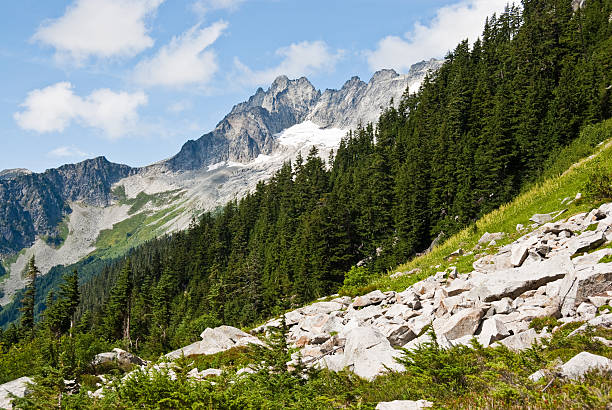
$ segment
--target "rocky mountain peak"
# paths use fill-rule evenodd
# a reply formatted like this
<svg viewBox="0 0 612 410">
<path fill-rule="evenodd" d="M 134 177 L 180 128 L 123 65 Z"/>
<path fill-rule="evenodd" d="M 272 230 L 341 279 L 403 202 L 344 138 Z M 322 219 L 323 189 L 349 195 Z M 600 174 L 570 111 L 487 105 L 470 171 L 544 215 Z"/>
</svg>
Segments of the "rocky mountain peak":
<svg viewBox="0 0 612 410">
<path fill-rule="evenodd" d="M 18 177 L 22 175 L 27 175 L 32 174 L 32 171 L 22 168 L 17 168 L 13 169 L 7 169 L 0 171 L 0 180 L 5 180 L 12 179 Z"/>
<path fill-rule="evenodd" d="M 372 77 L 371 78 L 369 83 L 373 83 L 390 80 L 395 78 L 399 76 L 399 75 L 395 70 L 391 69 L 383 69 L 374 73 Z"/>
</svg>

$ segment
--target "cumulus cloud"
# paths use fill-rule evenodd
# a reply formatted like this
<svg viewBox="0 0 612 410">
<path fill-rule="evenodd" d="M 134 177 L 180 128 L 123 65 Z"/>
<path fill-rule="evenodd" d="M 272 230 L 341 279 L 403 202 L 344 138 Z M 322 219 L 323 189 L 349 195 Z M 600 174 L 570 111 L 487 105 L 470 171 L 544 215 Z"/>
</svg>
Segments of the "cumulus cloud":
<svg viewBox="0 0 612 410">
<path fill-rule="evenodd" d="M 162 47 L 153 57 L 141 61 L 135 68 L 133 76 L 138 83 L 148 86 L 180 87 L 192 84 L 205 84 L 210 81 L 218 68 L 216 55 L 214 51 L 208 49 L 219 37 L 227 27 L 227 22 L 219 21 L 206 28 L 200 28 L 199 24 L 193 27 L 181 35 L 172 39 L 170 43 Z"/>
<path fill-rule="evenodd" d="M 329 72 L 333 71 L 337 62 L 338 62 L 344 53 L 340 50 L 332 52 L 324 41 L 319 41 L 311 42 L 305 41 L 298 43 L 294 43 L 286 47 L 281 48 L 276 51 L 276 55 L 282 57 L 282 61 L 277 66 L 261 70 L 253 70 L 244 64 L 236 57 L 235 63 L 242 81 L 247 84 L 258 85 L 265 85 L 271 83 L 274 79 L 280 75 L 286 75 L 291 78 L 313 75 L 322 72 Z"/>
<path fill-rule="evenodd" d="M 437 11 L 436 15 L 430 23 L 426 25 L 417 22 L 411 31 L 405 34 L 403 38 L 396 36 L 388 36 L 379 41 L 378 46 L 375 50 L 366 52 L 366 56 L 371 69 L 393 68 L 399 71 L 405 71 L 416 62 L 434 57 L 442 57 L 449 51 L 455 48 L 459 41 L 468 38 L 472 43 L 481 35 L 486 17 L 503 11 L 509 0 L 463 0 L 454 4 L 442 7 Z"/>
<path fill-rule="evenodd" d="M 60 61 L 68 59 L 79 63 L 91 56 L 106 58 L 116 56 L 127 57 L 135 55 L 153 45 L 154 41 L 148 34 L 146 23 L 147 18 L 153 14 L 164 0 L 77 0 L 65 10 L 65 14 L 57 19 L 47 21 L 42 24 L 34 35 L 32 39 L 56 48 L 56 56 Z"/>
<path fill-rule="evenodd" d="M 92 156 L 91 154 L 84 152 L 78 148 L 74 146 L 61 146 L 49 152 L 47 156 L 55 158 L 84 158 Z"/>
<path fill-rule="evenodd" d="M 115 92 L 108 89 L 97 89 L 84 98 L 77 95 L 73 92 L 73 86 L 68 82 L 61 82 L 44 88 L 31 91 L 21 106 L 23 110 L 14 114 L 14 119 L 22 129 L 35 131 L 41 133 L 57 131 L 61 132 L 73 122 L 77 122 L 85 126 L 96 128 L 101 130 L 108 136 L 112 138 L 120 137 L 132 129 L 138 118 L 137 108 L 147 103 L 147 96 L 142 92 L 129 93 L 125 92 Z"/>
<path fill-rule="evenodd" d="M 192 5 L 192 9 L 198 14 L 202 16 L 210 11 L 219 10 L 228 10 L 233 11 L 237 9 L 246 0 L 198 0 Z"/>
</svg>

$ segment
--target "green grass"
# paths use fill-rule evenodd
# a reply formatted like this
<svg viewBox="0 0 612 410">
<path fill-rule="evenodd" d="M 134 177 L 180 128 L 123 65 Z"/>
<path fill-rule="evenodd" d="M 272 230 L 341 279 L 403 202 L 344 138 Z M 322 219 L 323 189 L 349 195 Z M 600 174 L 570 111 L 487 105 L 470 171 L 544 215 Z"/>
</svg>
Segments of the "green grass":
<svg viewBox="0 0 612 410">
<path fill-rule="evenodd" d="M 56 234 L 52 235 L 45 235 L 40 238 L 50 246 L 56 249 L 60 249 L 65 242 L 69 234 L 69 224 L 70 215 L 65 215 L 58 225 L 56 229 Z"/>
<path fill-rule="evenodd" d="M 529 218 L 536 213 L 549 213 L 567 209 L 558 219 L 564 219 L 582 212 L 586 212 L 604 202 L 600 200 L 589 198 L 584 194 L 585 187 L 594 170 L 612 172 L 612 119 L 586 128 L 582 134 L 590 138 L 581 137 L 574 147 L 582 158 L 572 154 L 572 161 L 577 161 L 564 172 L 560 171 L 568 164 L 565 158 L 559 158 L 559 165 L 554 164 L 552 168 L 556 170 L 556 175 L 536 183 L 509 203 L 502 206 L 478 220 L 475 225 L 464 229 L 434 249 L 431 253 L 416 258 L 388 272 L 409 271 L 419 267 L 420 272 L 413 275 L 392 279 L 387 275 L 372 277 L 367 285 L 344 293 L 354 295 L 363 294 L 375 289 L 400 291 L 423 279 L 439 271 L 443 271 L 451 266 L 457 266 L 459 273 L 466 273 L 472 270 L 471 265 L 475 258 L 474 254 L 459 256 L 451 261 L 447 259 L 452 252 L 460 248 L 469 251 L 473 249 L 484 232 L 506 232 L 507 236 L 493 248 L 485 250 L 475 250 L 474 253 L 494 253 L 499 247 L 512 242 L 526 233 L 530 228 Z M 562 206 L 561 201 L 567 197 L 574 198 L 578 192 L 583 194 L 582 199 Z M 517 224 L 523 224 L 528 230 L 516 231 Z"/>
<path fill-rule="evenodd" d="M 109 259 L 120 257 L 132 248 L 165 233 L 162 229 L 163 225 L 175 218 L 185 211 L 186 200 L 182 200 L 185 191 L 179 189 L 150 195 L 141 191 L 135 198 L 127 198 L 124 186 L 118 186 L 113 189 L 113 194 L 120 204 L 131 206 L 127 213 L 130 217 L 116 224 L 110 229 L 101 231 L 95 244 L 96 250 L 89 256 L 95 256 L 102 259 Z M 149 206 L 158 208 L 168 204 L 174 204 L 159 210 L 152 210 L 145 208 Z"/>
<path fill-rule="evenodd" d="M 96 250 L 91 254 L 102 259 L 110 259 L 118 257 L 124 254 L 130 249 L 156 237 L 164 233 L 161 228 L 166 223 L 181 214 L 185 210 L 177 204 L 164 209 L 152 212 L 143 212 L 133 215 L 127 219 L 116 224 L 110 229 L 101 231 L 95 244 Z"/>
</svg>

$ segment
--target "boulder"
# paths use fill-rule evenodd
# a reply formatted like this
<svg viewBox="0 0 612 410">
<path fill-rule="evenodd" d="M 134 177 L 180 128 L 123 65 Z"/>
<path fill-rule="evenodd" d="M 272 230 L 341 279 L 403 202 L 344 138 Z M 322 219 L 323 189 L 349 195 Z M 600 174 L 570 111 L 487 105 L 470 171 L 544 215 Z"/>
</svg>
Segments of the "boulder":
<svg viewBox="0 0 612 410">
<path fill-rule="evenodd" d="M 378 329 L 385 335 L 385 336 L 391 345 L 396 347 L 404 345 L 417 337 L 410 327 L 406 324 L 386 324 Z"/>
<path fill-rule="evenodd" d="M 424 314 L 419 315 L 419 316 L 412 318 L 408 320 L 408 324 L 411 329 L 415 335 L 420 335 L 425 327 L 431 324 L 434 319 L 433 316 L 428 315 Z"/>
<path fill-rule="evenodd" d="M 379 290 L 375 290 L 365 295 L 357 297 L 353 303 L 353 308 L 364 307 L 380 303 L 388 297 Z"/>
<path fill-rule="evenodd" d="M 193 368 L 190 372 L 187 373 L 187 376 L 194 379 L 199 380 L 203 380 L 208 378 L 221 376 L 223 372 L 222 370 L 213 368 L 202 370 L 204 371 L 199 372 L 197 368 Z"/>
<path fill-rule="evenodd" d="M 294 311 L 287 312 L 284 316 L 285 317 L 285 321 L 287 326 L 291 326 L 296 324 L 303 318 L 303 314 L 298 310 L 294 310 Z"/>
<path fill-rule="evenodd" d="M 576 314 L 580 317 L 581 320 L 589 320 L 595 318 L 595 317 L 597 313 L 597 308 L 593 305 L 589 303 L 584 302 L 580 304 L 576 310 Z"/>
<path fill-rule="evenodd" d="M 546 223 L 550 222 L 554 219 L 553 218 L 551 214 L 535 214 L 528 220 L 535 223 L 539 225 L 542 225 Z"/>
<path fill-rule="evenodd" d="M 307 316 L 309 315 L 326 314 L 343 309 L 344 305 L 338 301 L 330 301 L 326 302 L 317 302 L 299 309 L 300 313 Z"/>
<path fill-rule="evenodd" d="M 563 365 L 562 364 L 560 373 L 564 377 L 570 379 L 577 380 L 583 377 L 588 371 L 598 370 L 606 372 L 612 372 L 612 360 L 605 357 L 596 355 L 586 352 L 581 352 L 575 356 Z"/>
<path fill-rule="evenodd" d="M 397 371 L 401 371 L 405 369 L 398 363 L 395 360 L 399 353 L 391 345 L 385 336 L 380 332 L 372 328 L 366 327 L 358 327 L 347 332 L 346 337 L 346 342 L 344 350 L 344 360 L 342 367 L 352 366 L 355 374 L 370 381 L 387 371 L 387 368 Z"/>
<path fill-rule="evenodd" d="M 320 359 L 315 365 L 320 368 L 325 368 L 331 371 L 337 372 L 342 371 L 345 367 L 344 362 L 345 364 L 345 357 L 343 353 L 336 353 L 332 355 L 327 355 Z"/>
<path fill-rule="evenodd" d="M 563 253 L 540 263 L 502 271 L 485 274 L 476 274 L 470 281 L 474 286 L 467 296 L 474 300 L 479 299 L 486 302 L 490 302 L 499 300 L 505 297 L 516 298 L 528 290 L 534 290 L 548 283 L 564 277 L 569 274 L 573 273 L 574 268 L 568 254 Z"/>
<path fill-rule="evenodd" d="M 478 340 L 483 346 L 487 347 L 494 342 L 505 338 L 510 336 L 510 332 L 506 327 L 503 322 L 494 316 L 490 318 L 485 320 L 484 319 L 481 329 L 479 337 L 478 335 Z"/>
<path fill-rule="evenodd" d="M 448 296 L 455 296 L 461 293 L 468 291 L 472 288 L 472 284 L 468 281 L 463 279 L 454 279 L 447 285 L 445 289 Z"/>
<path fill-rule="evenodd" d="M 432 402 L 425 400 L 412 401 L 410 400 L 394 400 L 396 401 L 384 402 L 379 402 L 375 409 L 378 410 L 418 410 L 426 408 L 430 408 L 434 405 Z"/>
<path fill-rule="evenodd" d="M 95 356 L 92 362 L 92 366 L 98 366 L 107 363 L 116 362 L 119 366 L 123 366 L 136 365 L 141 366 L 147 364 L 144 360 L 122 349 L 115 348 L 110 352 L 101 353 Z"/>
<path fill-rule="evenodd" d="M 510 262 L 515 268 L 521 266 L 529 254 L 529 248 L 522 244 L 517 244 L 512 247 Z"/>
<path fill-rule="evenodd" d="M 509 349 L 514 351 L 518 351 L 525 350 L 531 347 L 534 343 L 540 339 L 540 337 L 534 329 L 530 329 L 520 333 L 510 336 L 502 340 L 499 342 Z"/>
<path fill-rule="evenodd" d="M 606 237 L 604 233 L 600 231 L 586 231 L 580 235 L 569 240 L 566 246 L 569 250 L 571 255 L 573 255 L 591 250 L 596 248 L 600 246 L 606 242 Z"/>
<path fill-rule="evenodd" d="M 445 317 L 434 320 L 433 325 L 436 335 L 442 335 L 451 340 L 458 339 L 466 335 L 470 336 L 474 334 L 478 327 L 483 313 L 482 309 L 474 308 L 471 308 L 462 310 L 448 318 Z"/>
<path fill-rule="evenodd" d="M 208 328 L 201 333 L 202 341 L 196 342 L 192 344 L 176 350 L 167 354 L 166 357 L 173 359 L 179 358 L 183 355 L 187 357 L 193 355 L 206 355 L 215 354 L 235 347 L 246 346 L 250 344 L 264 345 L 259 339 L 241 330 L 230 326 L 221 326 L 213 329 Z"/>
<path fill-rule="evenodd" d="M 505 314 L 510 313 L 515 310 L 512 306 L 512 301 L 510 298 L 506 297 L 502 299 L 501 300 L 492 302 L 491 305 L 495 310 L 496 315 L 497 314 Z"/>
<path fill-rule="evenodd" d="M 404 319 L 411 314 L 413 310 L 407 306 L 399 303 L 394 303 L 384 314 L 385 317 L 390 319 L 395 318 L 400 318 Z"/>
<path fill-rule="evenodd" d="M 12 409 L 12 399 L 11 395 L 21 398 L 30 393 L 29 385 L 33 383 L 32 379 L 28 377 L 22 377 L 15 380 L 0 385 L 0 408 L 5 409 Z"/>
<path fill-rule="evenodd" d="M 602 294 L 607 291 L 612 290 L 612 263 L 605 263 L 582 267 L 571 274 L 566 276 L 561 284 L 559 293 L 561 300 L 561 312 L 563 316 L 569 316 L 574 313 L 576 307 L 587 300 L 590 296 Z"/>
<path fill-rule="evenodd" d="M 479 240 L 478 243 L 480 245 L 488 244 L 492 241 L 496 241 L 500 240 L 504 238 L 506 234 L 503 232 L 499 232 L 493 233 L 485 232 Z"/>
</svg>

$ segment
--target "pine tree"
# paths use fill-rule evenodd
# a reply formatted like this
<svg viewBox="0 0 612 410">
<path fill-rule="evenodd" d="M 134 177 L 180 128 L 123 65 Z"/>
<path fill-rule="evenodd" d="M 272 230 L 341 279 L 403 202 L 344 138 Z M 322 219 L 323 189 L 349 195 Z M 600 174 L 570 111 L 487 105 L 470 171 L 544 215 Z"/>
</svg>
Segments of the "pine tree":
<svg viewBox="0 0 612 410">
<path fill-rule="evenodd" d="M 21 323 L 21 328 L 24 333 L 29 334 L 33 332 L 35 322 L 34 313 L 36 298 L 36 283 L 37 277 L 40 273 L 35 263 L 35 258 L 33 255 L 29 262 L 26 276 L 27 282 L 21 303 L 23 304 L 20 310 L 22 312 Z"/>
</svg>

